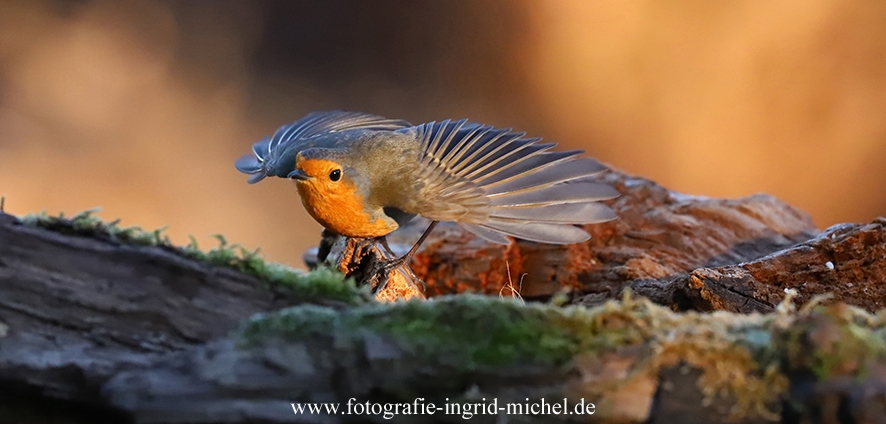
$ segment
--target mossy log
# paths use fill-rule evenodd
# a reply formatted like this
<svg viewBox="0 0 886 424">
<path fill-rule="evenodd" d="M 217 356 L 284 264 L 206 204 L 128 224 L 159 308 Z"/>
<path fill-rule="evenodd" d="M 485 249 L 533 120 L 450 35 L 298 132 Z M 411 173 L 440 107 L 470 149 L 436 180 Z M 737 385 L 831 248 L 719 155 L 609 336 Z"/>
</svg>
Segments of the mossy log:
<svg viewBox="0 0 886 424">
<path fill-rule="evenodd" d="M 431 416 L 394 416 L 394 422 L 462 422 L 463 414 L 446 414 L 446 405 L 494 404 L 501 408 L 546 400 L 571 405 L 594 403 L 594 414 L 544 415 L 514 414 L 505 418 L 509 422 L 674 422 L 697 423 L 736 422 L 882 422 L 886 408 L 886 353 L 884 318 L 842 305 L 763 315 L 676 313 L 645 300 L 612 301 L 595 308 L 525 305 L 515 300 L 464 295 L 424 301 L 401 302 L 391 305 L 368 305 L 342 310 L 313 306 L 299 306 L 253 318 L 228 339 L 216 341 L 143 367 L 121 372 L 106 384 L 104 392 L 111 404 L 151 422 L 187 421 L 206 422 L 208 409 L 217 417 L 237 416 L 270 421 L 384 421 L 379 415 L 294 415 L 289 402 L 340 402 L 344 409 L 347 400 L 385 404 L 413 403 L 416 398 L 445 408 Z M 505 414 L 501 409 L 496 414 L 478 413 L 470 419 L 480 422 L 500 422 Z"/>
<path fill-rule="evenodd" d="M 814 307 L 814 301 L 797 313 L 786 304 L 773 314 L 677 313 L 643 299 L 610 301 L 593 308 L 524 303 L 516 299 L 465 295 L 383 304 L 338 278 L 336 290 L 323 278 L 295 274 L 290 281 L 249 255 L 233 261 L 225 250 L 213 256 L 168 246 L 157 236 L 153 242 L 82 217 L 71 220 L 43 220 L 27 226 L 15 217 L 0 214 L 0 390 L 0 422 L 139 422 L 143 423 L 278 422 L 385 422 L 384 415 L 295 415 L 293 402 L 345 402 L 413 403 L 418 397 L 439 406 L 494 402 L 500 407 L 541 401 L 594 404 L 594 415 L 508 415 L 508 422 L 871 422 L 882 422 L 886 405 L 886 346 L 884 314 L 875 315 L 841 304 Z M 465 413 L 395 416 L 393 422 L 462 422 Z M 478 414 L 471 422 L 500 422 L 503 415 Z"/>
<path fill-rule="evenodd" d="M 289 305 L 311 303 L 339 305 L 360 300 L 360 294 L 352 287 L 348 289 L 340 276 L 326 272 L 310 277 L 266 266 L 256 258 L 247 256 L 242 263 L 235 261 L 231 249 L 214 250 L 220 255 L 210 257 L 198 251 L 171 247 L 159 234 L 102 223 L 87 213 L 70 219 L 34 218 L 30 226 L 11 215 L 0 213 L 0 386 L 3 393 L 32 392 L 51 398 L 103 405 L 99 392 L 103 383 L 121 368 L 149 362 L 154 357 L 194 346 L 225 335 L 242 320 L 256 313 L 276 310 Z M 253 271 L 252 275 L 232 269 L 233 265 Z M 213 265 L 213 260 L 230 266 Z M 323 276 L 331 282 L 317 281 Z"/>
</svg>

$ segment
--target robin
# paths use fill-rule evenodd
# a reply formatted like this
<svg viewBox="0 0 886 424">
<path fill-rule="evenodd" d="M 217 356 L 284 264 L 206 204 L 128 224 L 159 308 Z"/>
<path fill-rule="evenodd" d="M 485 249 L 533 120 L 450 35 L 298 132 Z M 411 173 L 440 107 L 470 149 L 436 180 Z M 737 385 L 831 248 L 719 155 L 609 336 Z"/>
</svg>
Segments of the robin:
<svg viewBox="0 0 886 424">
<path fill-rule="evenodd" d="M 381 239 L 418 215 L 433 221 L 406 255 L 394 261 L 396 266 L 407 262 L 439 221 L 454 221 L 470 232 L 493 243 L 509 244 L 512 237 L 543 243 L 568 244 L 586 241 L 591 236 L 576 224 L 600 223 L 617 217 L 612 210 L 598 201 L 617 197 L 619 193 L 612 187 L 586 178 L 607 170 L 594 159 L 579 157 L 581 150 L 553 152 L 554 143 L 540 143 L 541 138 L 524 138 L 525 133 L 483 125 L 466 120 L 434 122 L 414 126 L 407 122 L 363 113 L 334 111 L 311 113 L 254 144 L 253 153 L 242 157 L 235 163 L 237 170 L 250 175 L 248 183 L 257 183 L 269 175 L 295 180 L 302 203 L 312 217 L 327 229 L 347 237 Z"/>
</svg>

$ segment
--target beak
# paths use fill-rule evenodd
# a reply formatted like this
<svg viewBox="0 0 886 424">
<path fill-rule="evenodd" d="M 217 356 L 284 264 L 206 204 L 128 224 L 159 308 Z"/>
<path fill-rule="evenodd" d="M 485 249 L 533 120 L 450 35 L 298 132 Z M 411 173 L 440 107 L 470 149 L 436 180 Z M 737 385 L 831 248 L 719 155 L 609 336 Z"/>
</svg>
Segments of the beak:
<svg viewBox="0 0 886 424">
<path fill-rule="evenodd" d="M 311 178 L 312 177 L 308 176 L 303 170 L 297 169 L 287 174 L 287 178 L 301 181 L 305 181 Z"/>
</svg>

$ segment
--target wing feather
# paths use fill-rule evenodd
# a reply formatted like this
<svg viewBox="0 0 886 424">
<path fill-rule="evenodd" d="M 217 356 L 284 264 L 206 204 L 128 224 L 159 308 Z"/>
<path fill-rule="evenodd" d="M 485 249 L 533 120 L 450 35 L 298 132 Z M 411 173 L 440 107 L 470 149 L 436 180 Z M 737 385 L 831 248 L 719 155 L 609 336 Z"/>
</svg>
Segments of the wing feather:
<svg viewBox="0 0 886 424">
<path fill-rule="evenodd" d="M 491 212 L 490 217 L 502 218 L 538 222 L 544 222 L 578 224 L 584 224 L 604 222 L 614 219 L 616 215 L 609 207 L 601 203 L 591 202 L 571 203 L 551 204 L 528 207 L 497 207 Z"/>
<path fill-rule="evenodd" d="M 495 206 L 540 206 L 544 205 L 589 202 L 611 199 L 619 196 L 619 192 L 609 185 L 588 181 L 584 181 L 576 183 L 564 183 L 546 187 L 536 190 L 487 196 L 491 199 L 491 204 Z"/>
<path fill-rule="evenodd" d="M 497 244 L 503 244 L 505 245 L 510 244 L 510 239 L 508 239 L 507 234 L 500 231 L 488 228 L 484 226 L 471 224 L 459 224 L 463 227 L 474 234 L 490 242 Z"/>
<path fill-rule="evenodd" d="M 614 211 L 598 201 L 617 197 L 618 193 L 613 187 L 585 179 L 606 170 L 605 166 L 592 159 L 577 157 L 582 151 L 551 152 L 554 143 L 540 143 L 540 138 L 524 138 L 525 133 L 485 126 L 465 120 L 433 122 L 397 131 L 413 134 L 422 147 L 417 180 L 421 186 L 414 208 L 416 213 L 430 219 L 455 221 L 478 236 L 495 243 L 504 243 L 508 236 L 549 243 L 573 243 L 586 240 L 589 236 L 585 231 L 573 225 L 607 221 L 615 218 Z"/>
<path fill-rule="evenodd" d="M 567 181 L 571 181 L 599 174 L 608 168 L 593 159 L 587 158 L 569 158 L 569 159 L 552 162 L 542 166 L 536 171 L 523 174 L 519 178 L 506 181 L 491 183 L 484 187 L 490 195 L 505 194 L 528 190 L 532 190 Z"/>
<path fill-rule="evenodd" d="M 280 127 L 271 137 L 267 137 L 253 145 L 253 154 L 244 156 L 235 161 L 235 166 L 239 171 L 250 175 L 248 181 L 251 185 L 270 175 L 284 176 L 293 170 L 288 160 L 280 160 L 284 158 L 294 157 L 297 152 L 308 146 L 310 140 L 320 135 L 343 131 L 361 129 L 369 130 L 392 131 L 410 127 L 410 123 L 402 120 L 390 119 L 375 115 L 356 112 L 339 111 L 313 112 L 292 123 Z"/>
<path fill-rule="evenodd" d="M 491 229 L 506 235 L 537 242 L 555 244 L 565 244 L 578 243 L 587 241 L 591 236 L 581 228 L 570 225 L 560 225 L 548 223 L 528 222 L 512 222 L 496 220 L 492 220 L 482 226 L 487 229 Z"/>
</svg>

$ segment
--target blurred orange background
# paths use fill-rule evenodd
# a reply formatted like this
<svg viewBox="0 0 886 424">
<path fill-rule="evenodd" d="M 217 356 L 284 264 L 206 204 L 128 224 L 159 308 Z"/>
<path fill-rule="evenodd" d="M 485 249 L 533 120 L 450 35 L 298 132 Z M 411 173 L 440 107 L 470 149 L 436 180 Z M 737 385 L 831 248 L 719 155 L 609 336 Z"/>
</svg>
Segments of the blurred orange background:
<svg viewBox="0 0 886 424">
<path fill-rule="evenodd" d="M 715 197 L 736 197 L 761 192 L 770 193 L 812 214 L 820 228 L 844 221 L 863 222 L 886 213 L 886 2 L 823 0 L 745 1 L 407 1 L 222 1 L 0 0 L 0 195 L 6 195 L 6 212 L 17 214 L 43 210 L 71 213 L 101 205 L 103 218 L 150 229 L 166 225 L 175 243 L 184 244 L 191 233 L 206 247 L 213 232 L 264 252 L 270 259 L 302 268 L 301 253 L 318 241 L 320 228 L 304 211 L 292 184 L 275 178 L 250 187 L 232 165 L 256 140 L 312 110 L 343 109 L 366 111 L 416 122 L 467 117 L 476 121 L 523 130 L 570 147 L 579 147 L 612 166 L 649 178 L 678 192 Z"/>
</svg>

